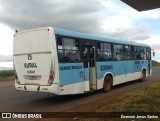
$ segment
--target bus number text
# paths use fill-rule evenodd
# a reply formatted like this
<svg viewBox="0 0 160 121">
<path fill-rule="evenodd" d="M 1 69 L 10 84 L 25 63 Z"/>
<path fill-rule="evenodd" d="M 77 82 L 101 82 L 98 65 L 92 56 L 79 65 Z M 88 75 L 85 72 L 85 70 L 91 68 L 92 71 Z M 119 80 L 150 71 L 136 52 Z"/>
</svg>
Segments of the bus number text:
<svg viewBox="0 0 160 121">
<path fill-rule="evenodd" d="M 102 65 L 101 67 L 100 65 L 100 69 L 101 71 L 106 70 L 112 70 L 113 68 L 113 66 L 111 65 Z"/>
</svg>

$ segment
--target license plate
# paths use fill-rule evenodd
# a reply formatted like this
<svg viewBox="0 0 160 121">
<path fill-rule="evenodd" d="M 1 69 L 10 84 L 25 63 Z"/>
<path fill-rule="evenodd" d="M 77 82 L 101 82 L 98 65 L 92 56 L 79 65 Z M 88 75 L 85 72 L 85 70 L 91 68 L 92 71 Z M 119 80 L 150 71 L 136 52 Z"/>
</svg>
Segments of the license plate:
<svg viewBox="0 0 160 121">
<path fill-rule="evenodd" d="M 28 76 L 29 80 L 36 80 L 36 76 L 29 76 L 29 78 Z"/>
</svg>

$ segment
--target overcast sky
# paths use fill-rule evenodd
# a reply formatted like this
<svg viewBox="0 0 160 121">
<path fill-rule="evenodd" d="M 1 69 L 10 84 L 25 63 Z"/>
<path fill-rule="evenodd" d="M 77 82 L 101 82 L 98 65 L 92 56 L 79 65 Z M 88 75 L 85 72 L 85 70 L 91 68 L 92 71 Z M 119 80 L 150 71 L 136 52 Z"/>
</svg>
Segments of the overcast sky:
<svg viewBox="0 0 160 121">
<path fill-rule="evenodd" d="M 157 9 L 143 12 L 139 12 L 135 10 L 129 6 L 119 0 L 0 0 L 0 62 L 3 62 L 3 65 L 0 63 L 0 67 L 4 65 L 5 61 L 12 61 L 12 56 L 11 58 L 12 53 L 13 35 L 15 30 L 21 30 L 33 27 L 50 26 L 62 28 L 76 31 L 86 33 L 97 34 L 118 39 L 122 39 L 141 42 L 142 43 L 146 43 L 150 45 L 156 51 L 156 55 L 155 59 L 160 59 L 160 32 L 159 34 L 160 28 L 160 9 Z"/>
</svg>

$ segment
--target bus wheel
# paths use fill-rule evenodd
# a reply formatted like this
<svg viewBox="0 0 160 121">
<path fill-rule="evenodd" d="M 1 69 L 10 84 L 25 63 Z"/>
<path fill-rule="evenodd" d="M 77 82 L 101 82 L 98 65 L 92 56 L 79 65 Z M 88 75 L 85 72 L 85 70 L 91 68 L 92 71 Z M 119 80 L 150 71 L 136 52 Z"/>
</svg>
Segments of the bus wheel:
<svg viewBox="0 0 160 121">
<path fill-rule="evenodd" d="M 104 92 L 109 92 L 111 90 L 113 83 L 113 78 L 112 77 L 107 75 L 104 80 L 103 89 Z"/>
<path fill-rule="evenodd" d="M 145 81 L 146 77 L 146 70 L 143 70 L 142 72 L 140 81 L 143 81 L 141 82 Z"/>
</svg>

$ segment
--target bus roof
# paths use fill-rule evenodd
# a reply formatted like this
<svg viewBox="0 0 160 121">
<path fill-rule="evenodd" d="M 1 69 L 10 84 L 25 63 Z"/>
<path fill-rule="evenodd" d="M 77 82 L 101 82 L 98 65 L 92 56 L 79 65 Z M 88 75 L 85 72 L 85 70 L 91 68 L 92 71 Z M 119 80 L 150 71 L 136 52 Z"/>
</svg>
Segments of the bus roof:
<svg viewBox="0 0 160 121">
<path fill-rule="evenodd" d="M 73 31 L 63 29 L 57 28 L 53 28 L 55 33 L 55 34 L 60 35 L 72 37 L 79 38 L 94 40 L 102 41 L 107 42 L 122 44 L 139 46 L 150 47 L 149 45 L 135 42 L 133 41 L 120 40 L 111 38 L 107 38 L 106 36 L 103 36 L 91 34 L 87 34 Z"/>
</svg>

